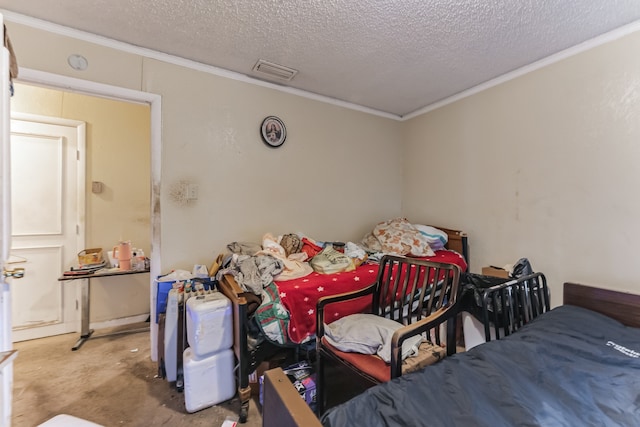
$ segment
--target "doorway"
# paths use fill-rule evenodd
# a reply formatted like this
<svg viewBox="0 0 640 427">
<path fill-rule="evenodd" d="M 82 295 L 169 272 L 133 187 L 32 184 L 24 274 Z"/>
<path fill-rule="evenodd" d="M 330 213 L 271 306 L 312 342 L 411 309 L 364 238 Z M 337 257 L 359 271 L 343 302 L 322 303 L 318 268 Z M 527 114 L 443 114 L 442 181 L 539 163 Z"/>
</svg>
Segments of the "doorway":
<svg viewBox="0 0 640 427">
<path fill-rule="evenodd" d="M 22 68 L 19 83 L 42 88 L 62 88 L 71 96 L 86 95 L 109 102 L 122 102 L 145 106 L 148 123 L 147 130 L 147 138 L 150 142 L 146 150 L 149 166 L 143 179 L 149 187 L 148 194 L 149 200 L 145 204 L 144 208 L 140 208 L 138 197 L 133 197 L 134 201 L 128 200 L 132 204 L 138 203 L 137 209 L 142 209 L 147 216 L 146 220 L 139 221 L 140 215 L 126 223 L 142 222 L 145 230 L 145 239 L 149 245 L 145 252 L 152 260 L 150 277 L 156 277 L 161 270 L 158 256 L 159 252 L 160 218 L 159 204 L 160 148 L 160 97 L 156 95 L 45 73 Z M 149 304 L 152 299 L 153 280 L 143 283 L 143 292 L 135 292 L 132 288 L 127 288 L 129 292 L 136 293 L 139 299 L 142 293 L 147 313 Z M 100 196 L 103 200 L 122 196 L 122 191 L 115 195 L 110 182 L 105 182 L 103 188 L 105 192 Z M 105 304 L 114 307 L 115 300 L 131 302 L 130 294 L 124 296 L 115 290 L 116 297 Z M 130 237 L 128 230 L 124 229 L 117 233 L 111 233 L 117 239 Z M 115 222 L 119 217 L 112 215 L 107 215 L 98 219 L 104 224 L 110 221 Z M 125 158 L 131 159 L 132 147 L 120 151 Z M 151 330 L 151 340 L 155 341 L 155 332 Z M 99 312 L 99 308 L 92 304 L 92 310 Z M 110 288 L 117 288 L 117 284 L 109 283 Z M 113 170 L 122 170 L 119 163 Z M 103 243 L 105 254 L 109 247 Z M 112 160 L 118 160 L 118 155 L 112 156 Z M 87 193 L 90 197 L 95 197 L 95 193 L 91 194 Z M 92 239 L 91 235 L 87 235 L 87 240 Z M 123 181 L 128 178 L 122 174 Z M 91 188 L 89 181 L 88 192 Z M 97 209 L 98 214 L 103 210 Z M 152 210 L 152 205 L 157 208 Z M 138 240 L 142 243 L 142 237 Z M 156 356 L 152 353 L 152 359 Z"/>
</svg>

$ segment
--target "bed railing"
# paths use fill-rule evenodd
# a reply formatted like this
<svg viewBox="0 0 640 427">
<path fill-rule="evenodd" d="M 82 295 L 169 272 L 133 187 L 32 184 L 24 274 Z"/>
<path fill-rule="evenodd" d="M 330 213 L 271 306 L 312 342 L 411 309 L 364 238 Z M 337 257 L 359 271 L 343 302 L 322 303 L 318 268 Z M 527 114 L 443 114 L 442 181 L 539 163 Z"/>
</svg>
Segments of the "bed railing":
<svg viewBox="0 0 640 427">
<path fill-rule="evenodd" d="M 550 310 L 550 295 L 545 276 L 541 273 L 535 273 L 485 289 L 482 296 L 482 311 L 486 342 L 492 339 L 499 339 L 514 332 L 541 314 Z"/>
</svg>

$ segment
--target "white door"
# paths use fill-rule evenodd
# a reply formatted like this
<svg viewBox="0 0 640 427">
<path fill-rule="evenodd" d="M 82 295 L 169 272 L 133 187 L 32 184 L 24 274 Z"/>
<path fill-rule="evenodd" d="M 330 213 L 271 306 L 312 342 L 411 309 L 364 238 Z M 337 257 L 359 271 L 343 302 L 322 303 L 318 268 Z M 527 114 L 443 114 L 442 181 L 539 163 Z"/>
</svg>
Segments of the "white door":
<svg viewBox="0 0 640 427">
<path fill-rule="evenodd" d="M 80 212 L 84 215 L 84 138 L 85 126 L 84 122 L 25 114 L 12 114 L 10 143 L 11 147 L 12 240 L 11 259 L 25 261 L 22 265 L 27 272 L 23 278 L 12 286 L 12 319 L 13 342 L 78 331 L 77 281 L 57 281 L 62 272 L 77 264 L 77 254 L 82 248 L 84 224 L 81 224 Z"/>
<path fill-rule="evenodd" d="M 5 279 L 5 263 L 9 256 L 11 220 L 10 215 L 10 186 L 9 117 L 9 57 L 8 50 L 0 45 L 0 268 L 2 272 L 0 276 L 0 354 L 12 350 L 11 327 L 11 294 L 9 285 Z M 11 361 L 0 366 L 0 425 L 9 427 L 11 423 L 11 409 L 13 372 Z M 3 27 L 3 18 L 0 13 L 0 40 L 4 40 Z"/>
</svg>

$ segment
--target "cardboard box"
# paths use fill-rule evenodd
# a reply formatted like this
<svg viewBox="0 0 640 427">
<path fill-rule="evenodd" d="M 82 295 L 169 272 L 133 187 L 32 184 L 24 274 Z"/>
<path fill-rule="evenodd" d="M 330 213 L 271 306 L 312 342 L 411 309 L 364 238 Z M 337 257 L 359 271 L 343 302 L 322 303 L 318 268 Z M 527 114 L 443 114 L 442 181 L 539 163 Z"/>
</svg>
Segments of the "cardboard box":
<svg viewBox="0 0 640 427">
<path fill-rule="evenodd" d="M 508 271 L 501 268 L 497 268 L 492 266 L 482 267 L 482 275 L 483 275 L 502 278 L 511 278 L 509 277 L 509 273 Z"/>
<path fill-rule="evenodd" d="M 259 396 L 261 391 L 261 380 L 263 375 L 266 370 L 271 369 L 269 362 L 263 361 L 257 368 L 254 372 L 249 375 L 249 385 L 251 389 L 251 396 Z"/>
<path fill-rule="evenodd" d="M 260 380 L 263 375 L 265 371 L 278 367 L 282 366 L 285 361 L 286 357 L 284 354 L 279 353 L 272 357 L 270 360 L 261 362 L 257 367 L 256 370 L 249 375 L 249 385 L 251 389 L 251 396 L 259 396 L 261 391 L 261 387 Z"/>
<path fill-rule="evenodd" d="M 287 367 L 283 370 L 298 392 L 301 398 L 315 411 L 316 405 L 316 376 L 311 365 L 306 360 Z M 259 400 L 261 406 L 264 400 L 263 392 L 264 388 L 264 375 L 259 377 L 260 389 L 260 395 Z"/>
</svg>

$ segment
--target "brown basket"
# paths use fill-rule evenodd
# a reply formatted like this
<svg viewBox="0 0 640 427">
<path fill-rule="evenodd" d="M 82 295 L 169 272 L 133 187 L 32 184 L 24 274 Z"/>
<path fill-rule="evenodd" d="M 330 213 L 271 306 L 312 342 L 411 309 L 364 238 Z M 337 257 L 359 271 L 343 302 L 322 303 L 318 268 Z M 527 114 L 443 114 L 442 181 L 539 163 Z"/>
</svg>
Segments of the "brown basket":
<svg viewBox="0 0 640 427">
<path fill-rule="evenodd" d="M 91 249 L 86 249 L 78 253 L 78 262 L 80 267 L 86 266 L 88 265 L 99 264 L 103 262 L 103 253 L 102 248 L 93 248 Z"/>
</svg>

